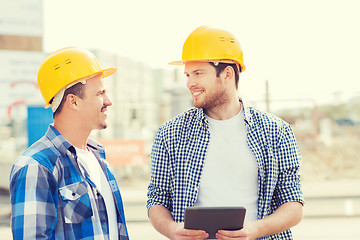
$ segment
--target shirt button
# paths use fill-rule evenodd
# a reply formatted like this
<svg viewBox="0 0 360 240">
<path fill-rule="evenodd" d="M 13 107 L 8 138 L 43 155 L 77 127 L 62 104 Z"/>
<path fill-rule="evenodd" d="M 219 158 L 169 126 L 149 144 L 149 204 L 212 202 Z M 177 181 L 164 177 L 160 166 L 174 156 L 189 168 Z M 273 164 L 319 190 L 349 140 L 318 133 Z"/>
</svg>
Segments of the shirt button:
<svg viewBox="0 0 360 240">
<path fill-rule="evenodd" d="M 101 221 L 102 223 L 106 223 L 106 219 L 102 219 Z"/>
<path fill-rule="evenodd" d="M 73 192 L 72 195 L 73 196 L 75 196 L 77 194 Z"/>
</svg>

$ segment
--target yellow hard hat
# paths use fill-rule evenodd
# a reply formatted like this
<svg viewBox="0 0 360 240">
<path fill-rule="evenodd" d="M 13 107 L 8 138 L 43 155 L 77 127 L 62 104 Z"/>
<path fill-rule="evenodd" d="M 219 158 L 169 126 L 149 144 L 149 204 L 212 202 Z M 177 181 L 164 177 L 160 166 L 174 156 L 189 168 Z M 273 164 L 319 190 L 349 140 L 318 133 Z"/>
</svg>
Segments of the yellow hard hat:
<svg viewBox="0 0 360 240">
<path fill-rule="evenodd" d="M 241 72 L 245 70 L 245 66 L 243 62 L 243 53 L 240 44 L 234 35 L 224 30 L 212 28 L 207 26 L 201 26 L 193 31 L 188 37 L 185 42 L 183 46 L 182 56 L 182 60 L 169 63 L 169 64 L 174 65 L 182 65 L 189 61 L 223 62 L 230 63 L 235 63 L 240 64 L 241 68 Z"/>
<path fill-rule="evenodd" d="M 61 90 L 69 84 L 80 79 L 88 77 L 97 74 L 101 74 L 104 78 L 113 74 L 117 71 L 117 68 L 100 69 L 101 68 L 95 56 L 88 50 L 75 47 L 68 47 L 56 51 L 48 56 L 41 64 L 38 74 L 38 85 L 45 102 L 45 108 L 49 107 L 51 99 Z"/>
</svg>

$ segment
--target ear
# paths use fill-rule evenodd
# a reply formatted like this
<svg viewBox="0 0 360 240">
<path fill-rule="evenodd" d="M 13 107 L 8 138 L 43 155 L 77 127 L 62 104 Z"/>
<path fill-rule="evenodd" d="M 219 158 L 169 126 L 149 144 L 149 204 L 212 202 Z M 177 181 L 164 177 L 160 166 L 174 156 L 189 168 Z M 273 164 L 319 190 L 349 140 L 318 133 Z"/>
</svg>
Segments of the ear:
<svg viewBox="0 0 360 240">
<path fill-rule="evenodd" d="M 75 109 L 78 109 L 79 104 L 78 99 L 79 98 L 75 95 L 73 94 L 68 94 L 66 98 L 66 104 L 69 108 L 77 110 Z"/>
<path fill-rule="evenodd" d="M 224 79 L 228 81 L 233 79 L 235 78 L 235 74 L 234 70 L 231 66 L 227 66 L 223 71 L 224 77 Z"/>
</svg>

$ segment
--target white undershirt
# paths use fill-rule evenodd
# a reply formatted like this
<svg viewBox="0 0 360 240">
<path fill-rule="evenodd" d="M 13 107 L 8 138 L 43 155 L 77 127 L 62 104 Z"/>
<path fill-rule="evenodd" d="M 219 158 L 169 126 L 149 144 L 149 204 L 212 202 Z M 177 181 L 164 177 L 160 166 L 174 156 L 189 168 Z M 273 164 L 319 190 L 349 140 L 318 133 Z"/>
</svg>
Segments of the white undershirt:
<svg viewBox="0 0 360 240">
<path fill-rule="evenodd" d="M 90 178 L 96 186 L 96 188 L 100 193 L 103 197 L 105 202 L 106 210 L 108 216 L 109 234 L 111 240 L 117 240 L 118 238 L 117 217 L 116 213 L 116 209 L 113 196 L 112 191 L 104 173 L 98 161 L 95 156 L 91 151 L 87 151 L 77 148 L 76 149 L 79 163 L 83 166 L 89 175 Z"/>
<path fill-rule="evenodd" d="M 210 138 L 207 154 L 204 164 L 201 178 L 198 196 L 195 206 L 243 206 L 247 208 L 246 220 L 257 220 L 258 180 L 258 167 L 255 157 L 247 143 L 247 131 L 244 120 L 243 109 L 235 117 L 225 120 L 214 120 L 207 116 L 209 124 Z"/>
</svg>

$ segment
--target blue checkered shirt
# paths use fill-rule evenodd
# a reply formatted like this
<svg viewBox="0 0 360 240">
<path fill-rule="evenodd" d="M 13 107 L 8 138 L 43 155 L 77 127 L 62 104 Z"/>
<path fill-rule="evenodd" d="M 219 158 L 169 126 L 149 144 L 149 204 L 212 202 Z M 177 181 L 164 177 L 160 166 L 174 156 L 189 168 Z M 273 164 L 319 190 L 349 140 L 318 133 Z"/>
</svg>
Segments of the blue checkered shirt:
<svg viewBox="0 0 360 240">
<path fill-rule="evenodd" d="M 92 181 L 84 168 L 76 163 L 77 158 L 75 149 L 51 124 L 46 134 L 23 153 L 16 161 L 11 171 L 10 180 L 10 188 L 12 211 L 11 226 L 14 239 L 109 239 L 109 228 L 104 199 Z M 119 236 L 119 240 L 127 240 L 128 236 L 121 197 L 117 182 L 105 159 L 104 147 L 93 140 L 88 139 L 88 148 L 94 153 L 104 171 L 112 190 L 117 213 Z"/>
<path fill-rule="evenodd" d="M 202 109 L 193 108 L 164 124 L 159 129 L 152 148 L 151 180 L 148 189 L 148 197 L 147 206 L 148 210 L 154 205 L 162 205 L 168 209 L 176 222 L 184 221 L 185 208 L 193 206 L 197 199 L 201 173 L 203 168 L 202 164 L 205 160 L 210 137 L 208 122 Z M 271 214 L 282 204 L 293 201 L 304 203 L 301 189 L 299 169 L 301 161 L 301 156 L 293 133 L 289 125 L 282 120 L 270 114 L 261 112 L 243 104 L 245 124 L 248 130 L 247 139 L 248 145 L 254 154 L 258 164 L 258 219 L 263 218 Z M 260 239 L 292 239 L 291 231 L 287 231 Z"/>
</svg>

